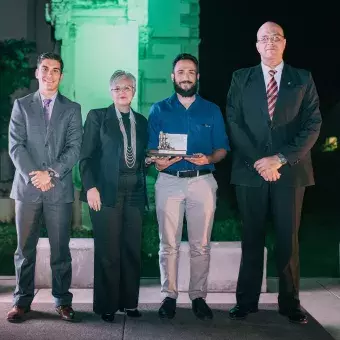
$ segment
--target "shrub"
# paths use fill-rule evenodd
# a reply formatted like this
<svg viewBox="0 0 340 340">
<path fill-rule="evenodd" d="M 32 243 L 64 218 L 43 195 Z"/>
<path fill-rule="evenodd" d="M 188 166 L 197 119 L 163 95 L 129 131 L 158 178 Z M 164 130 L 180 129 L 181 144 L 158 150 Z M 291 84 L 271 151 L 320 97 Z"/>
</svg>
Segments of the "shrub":
<svg viewBox="0 0 340 340">
<path fill-rule="evenodd" d="M 7 148 L 8 142 L 7 134 L 12 105 L 11 95 L 18 89 L 28 88 L 32 79 L 34 78 L 34 68 L 30 67 L 29 60 L 30 54 L 35 51 L 35 44 L 24 40 L 7 40 L 3 41 L 0 41 L 0 115 L 0 148 Z"/>
</svg>

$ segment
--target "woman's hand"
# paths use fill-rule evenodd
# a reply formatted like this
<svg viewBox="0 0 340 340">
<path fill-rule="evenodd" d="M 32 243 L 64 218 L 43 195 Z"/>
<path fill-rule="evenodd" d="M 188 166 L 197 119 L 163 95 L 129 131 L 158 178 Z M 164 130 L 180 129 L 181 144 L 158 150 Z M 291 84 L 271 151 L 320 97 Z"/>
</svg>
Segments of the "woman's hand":
<svg viewBox="0 0 340 340">
<path fill-rule="evenodd" d="M 100 211 L 101 207 L 101 201 L 99 192 L 95 186 L 87 191 L 87 198 L 88 204 L 90 208 L 96 211 Z"/>
</svg>

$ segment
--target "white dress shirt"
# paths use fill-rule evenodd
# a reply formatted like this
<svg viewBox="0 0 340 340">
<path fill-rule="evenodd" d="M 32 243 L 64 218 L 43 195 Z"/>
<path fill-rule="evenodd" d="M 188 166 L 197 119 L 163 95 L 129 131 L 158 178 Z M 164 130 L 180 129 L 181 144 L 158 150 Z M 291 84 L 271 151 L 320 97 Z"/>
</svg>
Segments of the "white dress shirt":
<svg viewBox="0 0 340 340">
<path fill-rule="evenodd" d="M 278 91 L 280 87 L 280 82 L 283 68 L 284 64 L 283 60 L 282 62 L 273 69 L 276 71 L 277 71 L 274 76 L 278 86 Z M 261 61 L 261 65 L 264 77 L 266 88 L 267 89 L 268 84 L 271 78 L 271 76 L 269 75 L 269 71 L 273 68 L 268 67 L 270 66 L 264 65 Z"/>
</svg>

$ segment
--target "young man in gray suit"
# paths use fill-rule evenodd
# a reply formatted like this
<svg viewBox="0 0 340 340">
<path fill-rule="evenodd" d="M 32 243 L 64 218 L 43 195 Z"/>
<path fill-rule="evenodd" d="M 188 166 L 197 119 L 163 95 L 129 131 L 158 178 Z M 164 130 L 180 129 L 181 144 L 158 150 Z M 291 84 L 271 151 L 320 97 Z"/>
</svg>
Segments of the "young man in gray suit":
<svg viewBox="0 0 340 340">
<path fill-rule="evenodd" d="M 39 83 L 39 90 L 15 101 L 12 112 L 9 129 L 9 154 L 15 166 L 16 171 L 11 194 L 11 198 L 15 199 L 17 237 L 17 249 L 14 255 L 17 285 L 14 294 L 14 305 L 7 315 L 7 321 L 12 322 L 21 322 L 29 311 L 34 295 L 34 280 L 36 248 L 40 233 L 41 219 L 43 219 L 47 229 L 51 248 L 52 294 L 55 300 L 56 309 L 62 320 L 73 321 L 75 313 L 72 308 L 72 295 L 69 291 L 72 276 L 71 257 L 69 246 L 72 211 L 72 203 L 74 199 L 74 193 L 71 170 L 78 160 L 82 138 L 82 126 L 80 105 L 69 100 L 58 92 L 59 84 L 63 76 L 63 62 L 59 55 L 52 53 L 44 53 L 38 57 L 36 76 Z"/>
</svg>

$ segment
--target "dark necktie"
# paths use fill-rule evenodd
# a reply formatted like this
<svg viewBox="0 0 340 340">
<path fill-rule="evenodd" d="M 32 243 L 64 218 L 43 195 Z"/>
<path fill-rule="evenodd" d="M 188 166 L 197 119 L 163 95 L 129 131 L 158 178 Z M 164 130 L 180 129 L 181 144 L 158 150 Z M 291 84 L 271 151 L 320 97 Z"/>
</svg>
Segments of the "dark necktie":
<svg viewBox="0 0 340 340">
<path fill-rule="evenodd" d="M 48 126 L 50 119 L 50 105 L 52 101 L 52 99 L 43 99 L 43 109 L 44 115 L 46 126 Z"/>
</svg>

